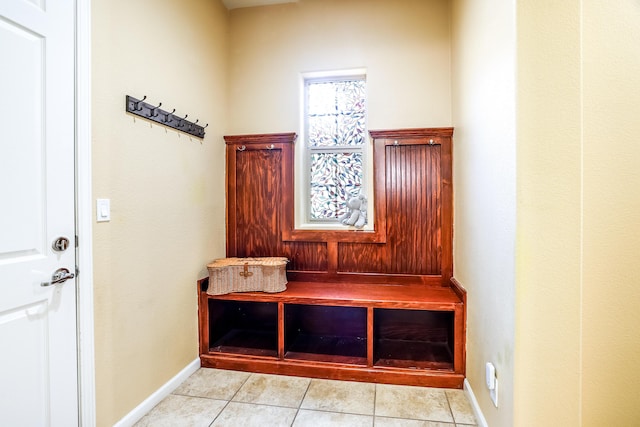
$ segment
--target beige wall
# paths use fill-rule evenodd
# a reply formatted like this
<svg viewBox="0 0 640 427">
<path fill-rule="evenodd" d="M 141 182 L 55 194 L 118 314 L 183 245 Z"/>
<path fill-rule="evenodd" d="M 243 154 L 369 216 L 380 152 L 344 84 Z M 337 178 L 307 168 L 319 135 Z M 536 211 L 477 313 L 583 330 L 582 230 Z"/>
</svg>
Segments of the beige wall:
<svg viewBox="0 0 640 427">
<path fill-rule="evenodd" d="M 467 324 L 467 378 L 490 426 L 511 426 L 513 416 L 515 254 L 515 176 L 516 172 L 515 107 L 515 4 L 499 0 L 483 1 L 457 0 L 452 2 L 452 62 L 454 146 L 454 275 L 468 291 Z M 494 408 L 485 385 L 485 362 L 492 362 L 496 368 L 499 386 L 499 408 Z"/>
<path fill-rule="evenodd" d="M 515 426 L 557 425 L 579 426 L 580 378 L 580 352 L 581 228 L 580 87 L 579 83 L 580 63 L 579 0 L 560 2 L 546 0 L 518 2 L 518 29 L 517 176 L 517 206 L 516 289 Z"/>
<path fill-rule="evenodd" d="M 93 0 L 93 197 L 112 199 L 112 222 L 94 225 L 96 350 L 98 426 L 114 424 L 197 356 L 195 279 L 204 275 L 205 262 L 224 253 L 224 150 L 221 134 L 298 131 L 298 82 L 300 72 L 359 67 L 368 68 L 370 128 L 392 128 L 454 125 L 455 237 L 455 275 L 469 290 L 468 377 L 490 426 L 590 425 L 631 425 L 640 418 L 636 397 L 640 394 L 638 314 L 640 264 L 634 258 L 640 251 L 640 175 L 639 171 L 640 95 L 640 4 L 635 0 L 608 2 L 589 0 L 551 1 L 383 0 L 302 0 L 298 3 L 228 12 L 215 0 L 172 2 Z M 124 113 L 125 95 L 143 96 L 210 124 L 203 142 Z M 483 382 L 484 361 L 496 363 L 500 385 L 500 409 L 493 408 Z"/>
<path fill-rule="evenodd" d="M 230 63 L 229 134 L 299 131 L 299 96 L 300 73 L 305 72 L 366 67 L 368 83 L 368 124 L 371 129 L 442 126 L 451 125 L 450 80 L 450 24 L 448 0 L 301 0 L 297 3 L 258 8 L 237 9 L 230 11 Z"/>
<path fill-rule="evenodd" d="M 640 417 L 637 397 L 640 392 L 640 368 L 635 357 L 640 351 L 640 336 L 634 329 L 640 318 L 635 302 L 640 301 L 640 265 L 634 257 L 640 250 L 640 172 L 640 149 L 638 143 L 640 107 L 640 3 L 630 0 L 617 4 L 590 0 L 517 2 L 500 2 L 482 3 L 459 0 L 453 2 L 453 123 L 456 128 L 455 149 L 455 275 L 469 290 L 467 375 L 490 426 L 567 426 L 634 425 Z M 493 409 L 482 381 L 481 363 L 495 357 L 500 385 L 500 409 Z M 514 110 L 517 147 L 514 160 L 512 143 Z M 515 205 L 511 185 L 515 169 L 517 178 Z M 512 247 L 514 211 L 516 215 L 515 252 Z M 518 78 L 513 86 L 514 52 Z M 515 253 L 515 282 L 511 278 Z"/>
<path fill-rule="evenodd" d="M 639 420 L 640 368 L 636 360 L 640 350 L 640 337 L 636 326 L 640 321 L 637 303 L 640 299 L 640 265 L 635 258 L 640 251 L 640 186 L 638 133 L 640 129 L 640 50 L 639 39 L 640 3 L 634 0 L 607 2 L 592 0 L 522 2 L 518 3 L 518 97 L 517 110 L 518 132 L 518 191 L 515 408 L 515 426 L 561 425 L 566 426 L 635 425 Z"/>
<path fill-rule="evenodd" d="M 640 253 L 640 3 L 636 0 L 622 0 L 615 2 L 583 0 L 583 58 L 583 218 L 582 355 L 582 416 L 585 426 L 620 425 L 637 425 L 640 421 L 640 333 L 637 328 L 640 323 L 640 261 L 638 257 Z"/>
<path fill-rule="evenodd" d="M 94 224 L 94 259 L 96 371 L 98 426 L 109 426 L 120 419 L 198 356 L 197 341 L 197 307 L 195 281 L 206 274 L 205 263 L 224 254 L 224 145 L 221 138 L 226 120 L 226 82 L 227 12 L 217 0 L 162 1 L 93 0 L 92 4 L 93 70 L 93 197 L 111 199 L 112 222 Z M 137 97 L 148 96 L 148 100 L 209 124 L 203 141 L 125 113 L 124 106 L 126 94 Z"/>
</svg>

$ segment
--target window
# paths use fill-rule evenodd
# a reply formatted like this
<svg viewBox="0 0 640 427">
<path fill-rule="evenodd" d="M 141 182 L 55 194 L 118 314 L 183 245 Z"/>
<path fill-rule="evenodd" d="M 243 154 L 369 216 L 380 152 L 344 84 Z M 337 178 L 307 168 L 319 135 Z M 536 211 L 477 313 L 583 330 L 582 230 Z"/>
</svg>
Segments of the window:
<svg viewBox="0 0 640 427">
<path fill-rule="evenodd" d="M 305 215 L 304 222 L 312 226 L 325 224 L 337 226 L 341 216 L 347 212 L 347 200 L 366 194 L 367 169 L 366 164 L 368 141 L 366 130 L 366 82 L 363 73 L 355 75 L 304 78 L 304 157 L 303 162 L 305 189 L 302 206 Z"/>
</svg>

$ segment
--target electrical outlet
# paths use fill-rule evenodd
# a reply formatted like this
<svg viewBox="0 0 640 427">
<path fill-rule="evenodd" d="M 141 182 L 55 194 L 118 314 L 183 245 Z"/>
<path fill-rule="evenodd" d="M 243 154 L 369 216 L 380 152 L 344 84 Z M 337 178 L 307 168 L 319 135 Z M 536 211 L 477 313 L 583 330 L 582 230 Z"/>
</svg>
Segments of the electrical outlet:
<svg viewBox="0 0 640 427">
<path fill-rule="evenodd" d="M 498 382 L 494 365 L 490 362 L 487 362 L 485 366 L 485 377 L 486 385 L 489 390 L 491 399 L 494 405 L 498 408 Z"/>
<path fill-rule="evenodd" d="M 494 365 L 490 362 L 487 362 L 485 368 L 485 375 L 486 385 L 489 390 L 493 390 L 495 386 L 495 377 L 496 379 L 495 369 Z"/>
<path fill-rule="evenodd" d="M 494 389 L 490 390 L 490 396 L 491 400 L 496 408 L 498 407 L 498 381 L 496 377 L 495 381 L 495 385 Z"/>
</svg>

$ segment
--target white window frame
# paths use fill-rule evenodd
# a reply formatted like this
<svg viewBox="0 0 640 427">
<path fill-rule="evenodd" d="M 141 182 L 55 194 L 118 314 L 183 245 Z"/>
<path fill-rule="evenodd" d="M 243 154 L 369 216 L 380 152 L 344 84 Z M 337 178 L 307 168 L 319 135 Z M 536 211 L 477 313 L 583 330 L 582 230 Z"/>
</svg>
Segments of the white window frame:
<svg viewBox="0 0 640 427">
<path fill-rule="evenodd" d="M 355 78 L 363 78 L 366 83 L 367 76 L 365 67 L 355 69 L 301 73 L 299 86 L 300 100 L 300 138 L 295 151 L 295 228 L 303 230 L 347 230 L 354 227 L 346 226 L 335 221 L 310 220 L 310 161 L 312 149 L 308 146 L 307 116 L 306 109 L 307 104 L 305 84 L 310 81 L 316 82 L 327 81 L 347 80 Z M 373 231 L 374 227 L 373 190 L 373 151 L 372 142 L 368 136 L 368 131 L 366 131 L 365 142 L 361 150 L 339 148 L 335 151 L 361 151 L 363 160 L 363 175 L 362 190 L 367 198 L 367 223 L 361 230 Z M 368 129 L 368 104 L 365 113 L 365 129 Z M 332 150 L 323 147 L 322 151 L 327 152 Z"/>
</svg>

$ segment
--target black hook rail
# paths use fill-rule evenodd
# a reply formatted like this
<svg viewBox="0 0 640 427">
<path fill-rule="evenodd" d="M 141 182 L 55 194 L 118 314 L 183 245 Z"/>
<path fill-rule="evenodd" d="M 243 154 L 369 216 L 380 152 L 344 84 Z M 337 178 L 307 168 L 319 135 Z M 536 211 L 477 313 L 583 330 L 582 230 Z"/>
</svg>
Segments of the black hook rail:
<svg viewBox="0 0 640 427">
<path fill-rule="evenodd" d="M 160 109 L 162 102 L 155 106 L 144 102 L 146 95 L 140 100 L 128 95 L 126 97 L 126 111 L 144 118 L 189 134 L 199 138 L 204 138 L 205 134 L 204 130 L 208 125 L 207 123 L 204 127 L 197 124 L 199 120 L 193 122 L 186 120 L 188 114 L 183 117 L 174 115 L 175 109 L 170 112 Z"/>
</svg>

